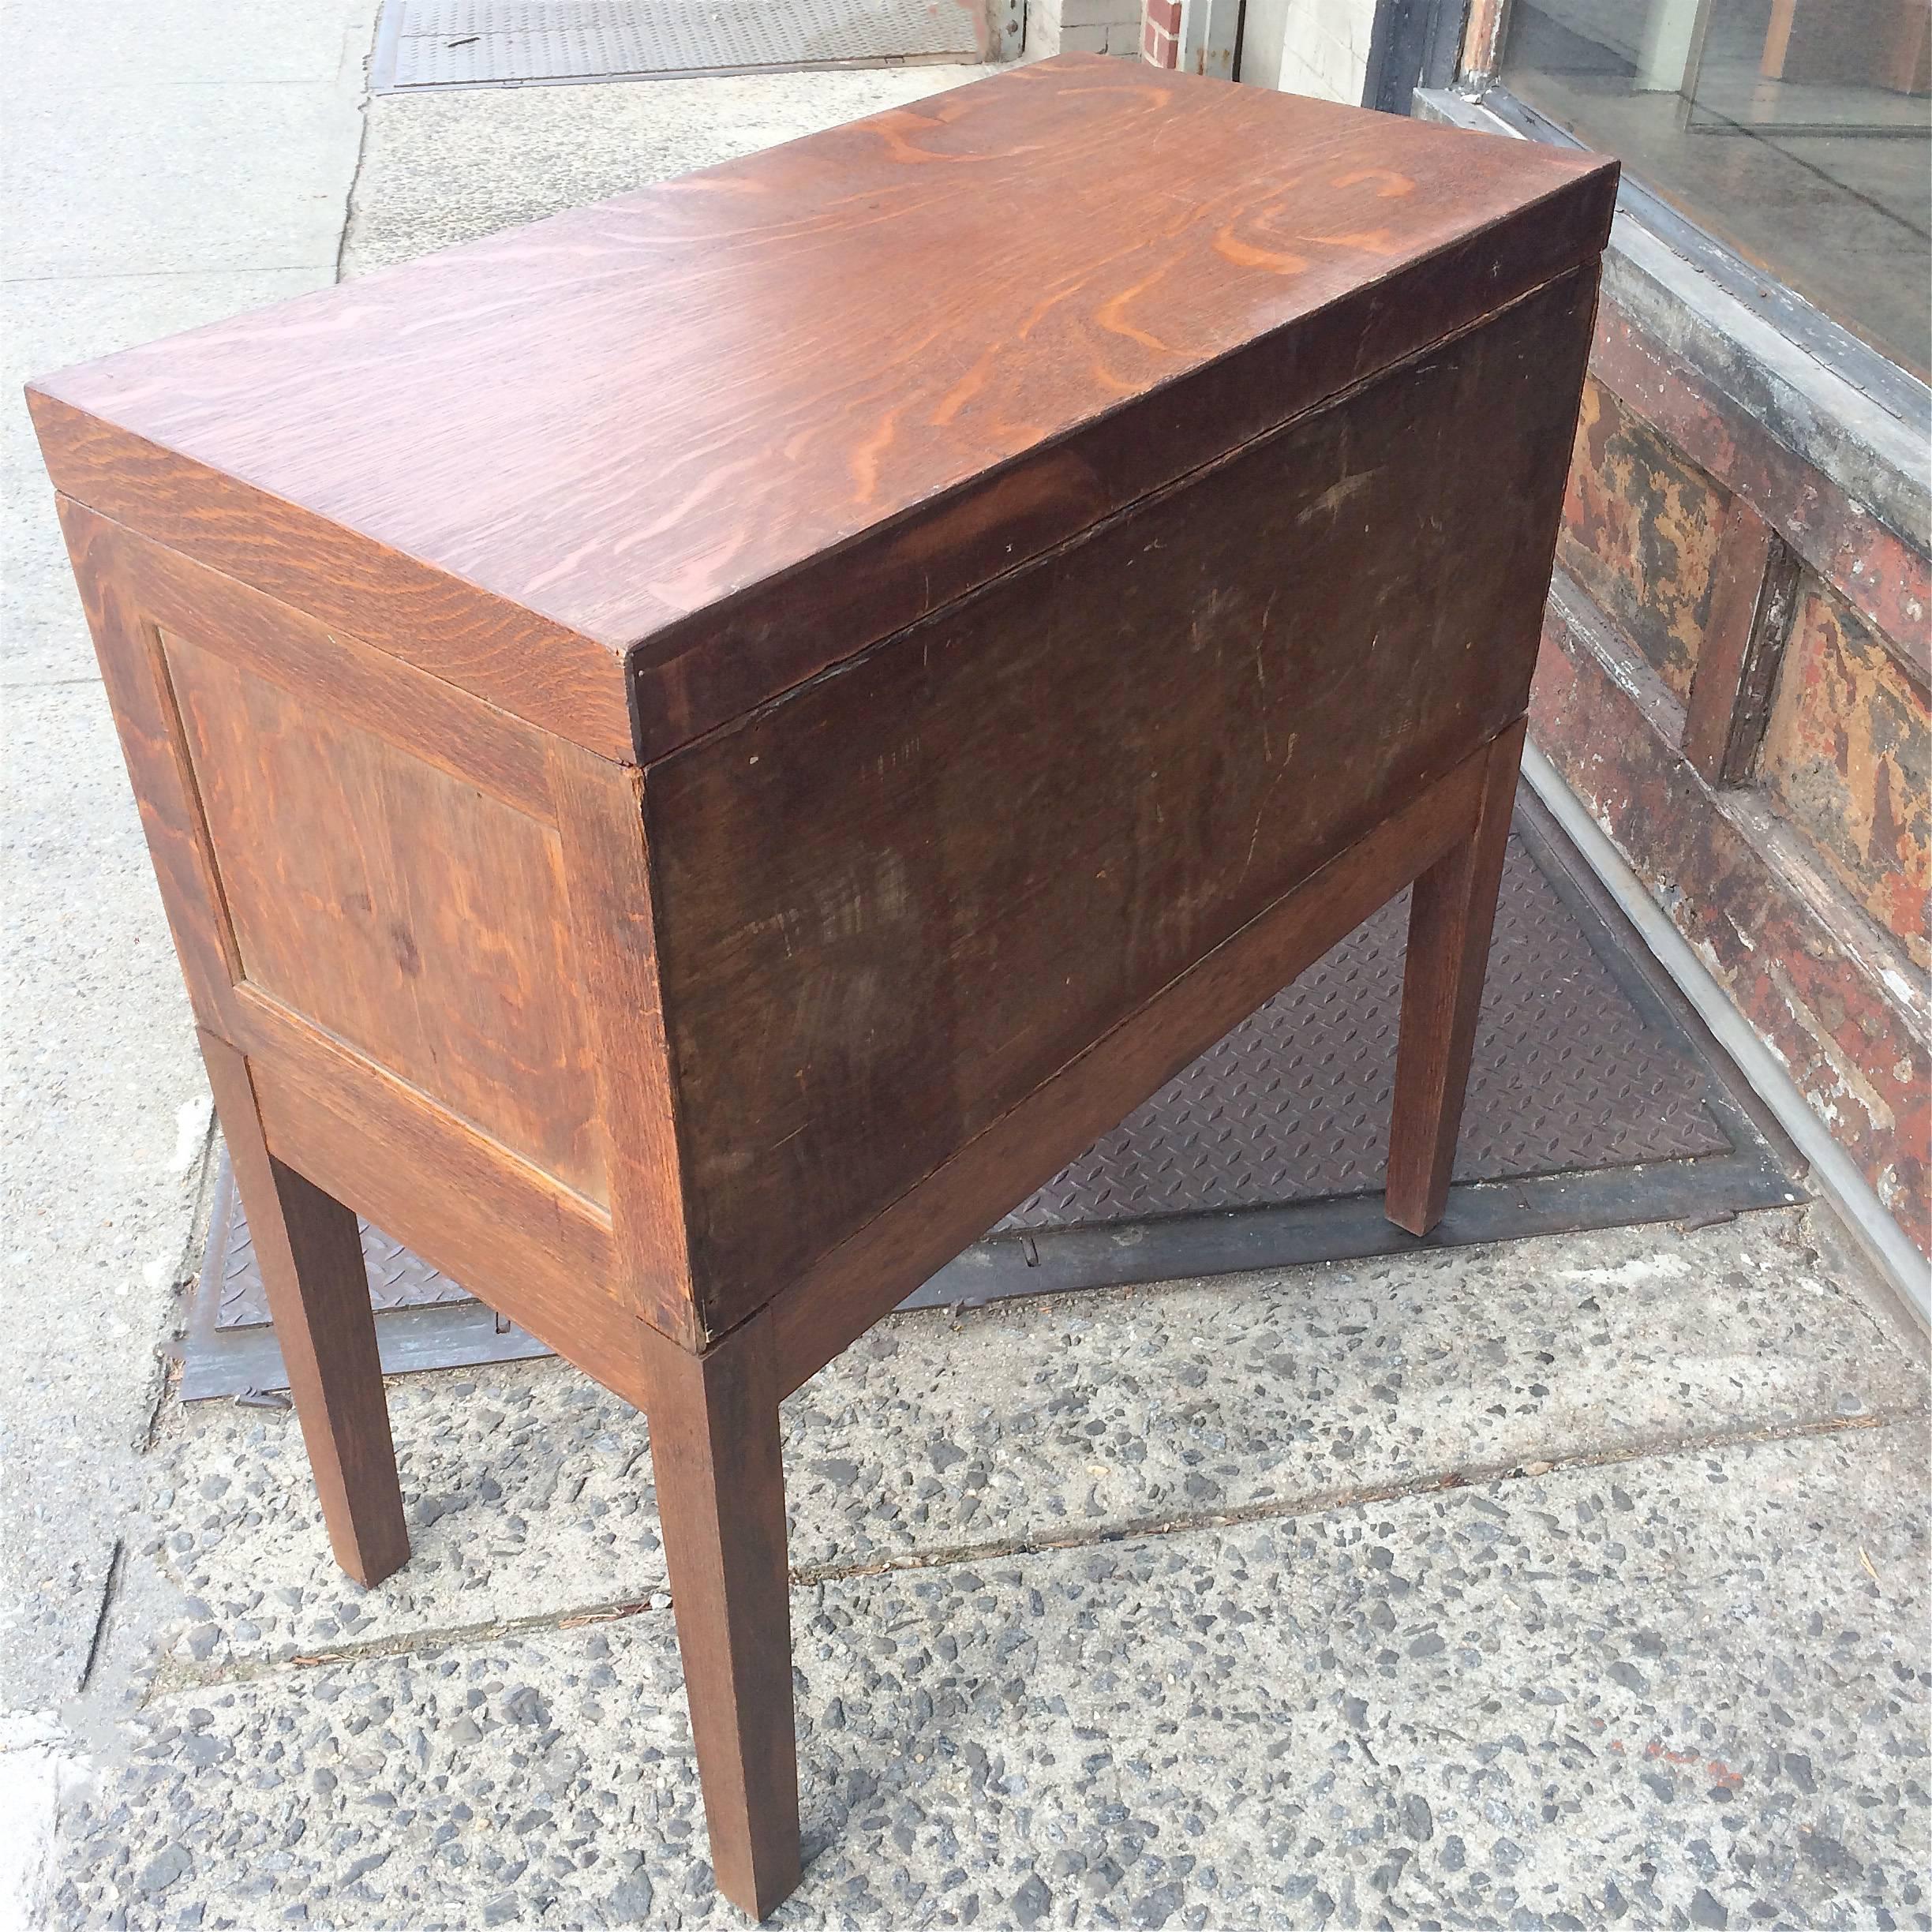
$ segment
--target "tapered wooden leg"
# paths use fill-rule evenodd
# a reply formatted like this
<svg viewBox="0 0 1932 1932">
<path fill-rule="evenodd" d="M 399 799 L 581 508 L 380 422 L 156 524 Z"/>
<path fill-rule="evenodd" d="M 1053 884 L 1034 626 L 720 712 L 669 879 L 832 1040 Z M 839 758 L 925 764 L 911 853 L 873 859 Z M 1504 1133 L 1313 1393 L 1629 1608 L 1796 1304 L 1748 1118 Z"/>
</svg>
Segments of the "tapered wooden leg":
<svg viewBox="0 0 1932 1932">
<path fill-rule="evenodd" d="M 1477 822 L 1467 838 L 1416 880 L 1413 893 L 1402 997 L 1385 1204 L 1387 1219 L 1416 1234 L 1426 1234 L 1440 1220 L 1447 1205 L 1526 728 L 1519 721 L 1492 743 Z"/>
<path fill-rule="evenodd" d="M 758 1317 L 702 1357 L 688 1355 L 665 1342 L 648 1365 L 650 1436 L 667 1561 L 717 1884 L 721 1893 L 754 1919 L 762 1919 L 798 1885 L 801 1869 L 789 1615 L 788 1546 L 779 1432 L 779 1391 L 768 1324 Z"/>
<path fill-rule="evenodd" d="M 367 1279 L 355 1217 L 350 1209 L 272 1156 L 263 1136 L 252 1077 L 245 1057 L 225 1042 L 204 1031 L 200 1045 L 266 1291 L 335 1556 L 347 1574 L 372 1586 L 402 1566 L 410 1554 Z"/>
</svg>

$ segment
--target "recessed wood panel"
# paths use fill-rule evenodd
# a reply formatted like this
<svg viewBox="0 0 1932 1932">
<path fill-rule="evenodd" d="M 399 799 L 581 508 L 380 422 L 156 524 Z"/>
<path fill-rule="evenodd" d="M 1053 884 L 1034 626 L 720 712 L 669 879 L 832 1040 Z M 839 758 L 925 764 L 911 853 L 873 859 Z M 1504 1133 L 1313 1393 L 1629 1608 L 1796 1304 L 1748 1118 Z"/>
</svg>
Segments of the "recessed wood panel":
<svg viewBox="0 0 1932 1932">
<path fill-rule="evenodd" d="M 1594 293 L 1589 271 L 1558 282 L 1470 334 L 1162 494 L 646 774 L 646 806 L 660 885 L 657 933 L 687 1166 L 694 1276 L 713 1332 L 758 1304 L 1403 801 L 1510 724 L 1525 708 Z"/>
<path fill-rule="evenodd" d="M 204 646 L 169 633 L 163 641 L 245 982 L 366 1056 L 593 1203 L 607 1202 L 606 1159 L 587 1029 L 575 988 L 568 904 L 555 828 Z"/>
</svg>

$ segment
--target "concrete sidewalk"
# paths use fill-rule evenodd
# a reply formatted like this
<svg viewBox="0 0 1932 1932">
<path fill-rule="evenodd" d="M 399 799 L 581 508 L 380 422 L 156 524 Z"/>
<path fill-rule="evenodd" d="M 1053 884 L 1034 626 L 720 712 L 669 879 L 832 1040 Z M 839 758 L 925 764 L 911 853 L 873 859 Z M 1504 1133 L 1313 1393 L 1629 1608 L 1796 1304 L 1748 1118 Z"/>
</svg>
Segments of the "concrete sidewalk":
<svg viewBox="0 0 1932 1932">
<path fill-rule="evenodd" d="M 894 1321 L 787 1404 L 803 1777 L 814 1861 L 784 1924 L 1928 1926 L 1926 1374 L 1870 1313 L 1822 1211 L 1799 1208 L 1686 1234 L 1664 1227 Z M 0 1412 L 0 1926 L 735 1923 L 710 1889 L 641 1419 L 556 1363 L 400 1381 L 391 1393 L 417 1556 L 373 1593 L 333 1570 L 287 1413 L 173 1402 L 159 1365 L 195 1256 L 209 1118 L 177 974 L 17 388 L 18 377 L 802 132 L 968 77 L 945 69 L 361 99 L 371 7 L 301 0 L 236 17 L 170 0 L 143 11 L 7 7 L 5 492 L 7 762 L 6 1387 Z"/>
<path fill-rule="evenodd" d="M 1926 1382 L 1810 1245 L 1805 1211 L 1777 1211 L 1694 1234 L 1634 1230 L 1293 1274 L 895 1319 L 787 1403 L 802 1771 L 814 1863 L 781 1924 L 1572 1925 L 1915 1925 L 1925 1863 Z M 391 1395 L 416 1555 L 381 1590 L 363 1593 L 331 1563 L 290 1415 L 206 1404 L 165 1413 L 102 1678 L 139 1701 L 98 1737 L 60 1822 L 45 1923 L 68 1926 L 741 1923 L 711 1893 L 641 1417 L 549 1362 L 397 1383 Z"/>
<path fill-rule="evenodd" d="M 0 1918 L 41 1923 L 23 1897 L 91 1703 L 75 1704 L 137 1510 L 160 1379 L 158 1347 L 173 1324 L 208 1148 L 208 1107 L 181 986 L 18 386 L 28 374 L 329 282 L 361 133 L 359 100 L 373 0 L 254 9 L 252 21 L 195 0 L 153 0 L 137 9 L 85 0 L 66 8 L 9 2 L 0 13 L 0 167 L 5 227 L 0 245 L 0 668 L 6 742 L 0 998 L 7 1018 L 0 1091 L 0 1215 L 8 1358 L 0 1406 Z"/>
</svg>

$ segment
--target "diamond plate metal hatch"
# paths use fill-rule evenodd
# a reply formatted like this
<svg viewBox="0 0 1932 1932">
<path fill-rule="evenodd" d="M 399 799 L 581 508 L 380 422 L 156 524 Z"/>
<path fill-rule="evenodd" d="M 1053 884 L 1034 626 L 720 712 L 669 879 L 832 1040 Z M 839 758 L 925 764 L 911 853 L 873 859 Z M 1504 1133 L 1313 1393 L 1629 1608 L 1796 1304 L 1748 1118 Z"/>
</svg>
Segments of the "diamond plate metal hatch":
<svg viewBox="0 0 1932 1932">
<path fill-rule="evenodd" d="M 980 0 L 386 0 L 376 43 L 371 85 L 378 92 L 698 76 L 981 59 L 985 27 Z"/>
<path fill-rule="evenodd" d="M 1541 807 L 1522 796 L 1506 867 L 1449 1211 L 1425 1242 L 1390 1226 L 1380 1211 L 1408 896 L 1393 900 L 908 1298 L 908 1308 L 1202 1276 L 1547 1233 L 1686 1218 L 1704 1220 L 1797 1200 L 1803 1163 L 1768 1121 L 1746 1109 L 1716 1047 Z M 189 1400 L 286 1387 L 258 1267 L 224 1164 L 204 1266 L 189 1325 L 180 1393 Z M 385 1371 L 477 1365 L 548 1352 L 405 1248 L 364 1224 L 364 1247 Z"/>
</svg>

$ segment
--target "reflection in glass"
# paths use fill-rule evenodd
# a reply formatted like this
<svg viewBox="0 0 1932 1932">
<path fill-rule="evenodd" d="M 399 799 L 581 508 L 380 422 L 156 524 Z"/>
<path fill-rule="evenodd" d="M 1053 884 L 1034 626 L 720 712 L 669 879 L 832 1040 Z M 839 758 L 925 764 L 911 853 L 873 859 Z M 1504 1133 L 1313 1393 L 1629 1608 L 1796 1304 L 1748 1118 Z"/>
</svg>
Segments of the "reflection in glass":
<svg viewBox="0 0 1932 1932">
<path fill-rule="evenodd" d="M 1510 91 L 1594 148 L 1618 155 L 1645 185 L 1923 378 L 1932 364 L 1932 0 L 1514 0 L 1503 67 Z"/>
</svg>

